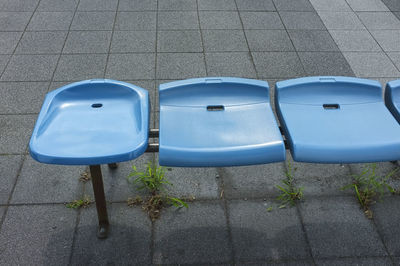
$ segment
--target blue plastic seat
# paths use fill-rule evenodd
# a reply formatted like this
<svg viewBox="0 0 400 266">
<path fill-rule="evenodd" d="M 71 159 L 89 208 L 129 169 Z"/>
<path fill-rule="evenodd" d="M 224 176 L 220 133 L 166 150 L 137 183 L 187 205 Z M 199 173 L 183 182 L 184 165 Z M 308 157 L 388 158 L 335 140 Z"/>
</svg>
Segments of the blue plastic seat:
<svg viewBox="0 0 400 266">
<path fill-rule="evenodd" d="M 270 105 L 268 82 L 237 78 L 219 78 L 206 78 L 192 79 L 161 84 L 159 88 L 160 104 L 160 118 L 159 161 L 160 165 L 170 166 L 199 167 L 248 165 L 276 162 L 285 160 L 285 150 L 284 143 Z"/>
<path fill-rule="evenodd" d="M 393 115 L 400 124 L 400 80 L 396 80 L 387 83 L 385 91 L 385 103 L 388 108 Z"/>
<path fill-rule="evenodd" d="M 149 99 L 147 91 L 134 85 L 123 82 L 111 80 L 87 80 L 64 86 L 47 94 L 34 129 L 29 145 L 31 156 L 38 161 L 43 163 L 73 165 L 93 165 L 111 163 L 130 160 L 139 156 L 146 150 L 148 143 L 149 119 Z"/>
<path fill-rule="evenodd" d="M 304 162 L 329 163 L 349 163 L 400 160 L 400 126 L 384 105 L 381 85 L 376 81 L 345 77 L 308 77 L 278 82 L 276 86 L 276 104 L 278 115 L 290 148 L 294 160 Z"/>
</svg>

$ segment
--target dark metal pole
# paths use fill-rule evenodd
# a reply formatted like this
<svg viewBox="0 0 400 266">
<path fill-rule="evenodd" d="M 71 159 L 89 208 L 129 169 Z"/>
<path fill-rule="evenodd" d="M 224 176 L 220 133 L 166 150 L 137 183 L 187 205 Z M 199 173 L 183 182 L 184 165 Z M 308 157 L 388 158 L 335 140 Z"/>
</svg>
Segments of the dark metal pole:
<svg viewBox="0 0 400 266">
<path fill-rule="evenodd" d="M 95 199 L 99 225 L 97 236 L 100 240 L 101 239 L 107 238 L 109 226 L 109 222 L 107 212 L 107 208 L 106 203 L 103 183 L 101 170 L 100 165 L 91 165 L 90 168 L 92 182 Z"/>
<path fill-rule="evenodd" d="M 112 163 L 108 164 L 108 167 L 111 169 L 115 169 L 119 166 L 118 165 L 117 163 Z"/>
</svg>

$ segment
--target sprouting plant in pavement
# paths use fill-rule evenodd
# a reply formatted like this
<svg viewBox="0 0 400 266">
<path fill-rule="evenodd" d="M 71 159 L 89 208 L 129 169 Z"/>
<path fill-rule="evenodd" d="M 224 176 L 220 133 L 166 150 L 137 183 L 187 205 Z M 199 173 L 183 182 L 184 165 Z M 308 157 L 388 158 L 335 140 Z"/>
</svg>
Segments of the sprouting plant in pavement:
<svg viewBox="0 0 400 266">
<path fill-rule="evenodd" d="M 85 208 L 91 204 L 92 202 L 88 196 L 84 196 L 83 198 L 76 200 L 75 200 L 71 202 L 66 204 L 67 209 L 68 208 L 77 209 L 82 207 Z"/>
<path fill-rule="evenodd" d="M 276 185 L 276 189 L 277 187 L 280 191 L 280 195 L 276 199 L 282 203 L 279 207 L 280 208 L 284 208 L 288 205 L 293 206 L 296 204 L 296 201 L 303 199 L 303 188 L 301 187 L 296 187 L 294 183 L 294 171 L 297 169 L 293 169 L 289 161 L 287 165 L 287 170 L 285 174 L 286 178 L 286 179 L 282 180 L 282 185 Z"/>
</svg>

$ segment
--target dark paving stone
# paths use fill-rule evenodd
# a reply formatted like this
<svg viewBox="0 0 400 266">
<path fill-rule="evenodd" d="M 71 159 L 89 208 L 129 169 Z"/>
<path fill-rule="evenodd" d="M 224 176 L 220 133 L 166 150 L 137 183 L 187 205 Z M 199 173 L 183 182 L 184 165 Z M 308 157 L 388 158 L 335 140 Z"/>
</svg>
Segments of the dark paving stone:
<svg viewBox="0 0 400 266">
<path fill-rule="evenodd" d="M 46 205 L 44 206 L 10 206 L 5 219 L 0 236 L 0 248 L 2 251 L 2 256 L 0 256 L 0 264 L 5 265 L 64 265 L 68 264 L 72 245 L 76 216 L 76 212 L 67 208 L 62 205 Z"/>
<path fill-rule="evenodd" d="M 150 251 L 151 247 L 151 223 L 145 212 L 138 207 L 128 207 L 124 204 L 112 204 L 108 206 L 110 223 L 111 223 L 108 239 L 100 240 L 96 238 L 97 226 L 97 216 L 94 206 L 82 210 L 77 232 L 71 263 L 73 265 L 151 265 Z"/>
<path fill-rule="evenodd" d="M 48 88 L 49 83 L 45 82 L 0 82 L 0 113 L 4 114 L 23 113 L 39 113 L 43 100 Z"/>
<path fill-rule="evenodd" d="M 200 31 L 196 30 L 187 30 L 185 31 L 158 31 L 158 38 L 157 36 L 158 45 L 157 46 L 158 52 L 203 52 L 202 44 L 201 35 Z"/>
<path fill-rule="evenodd" d="M 238 12 L 234 11 L 200 11 L 199 13 L 200 23 L 200 27 L 203 29 L 242 29 L 242 27 L 239 16 Z"/>
<path fill-rule="evenodd" d="M 324 266 L 345 265 L 359 265 L 368 266 L 368 265 L 372 266 L 376 265 L 380 265 L 384 266 L 385 265 L 390 266 L 388 265 L 393 265 L 389 257 L 379 257 L 377 258 L 343 258 L 324 260 L 316 260 L 316 265 Z"/>
<path fill-rule="evenodd" d="M 0 11 L 34 11 L 36 7 L 39 2 L 39 0 L 1 0 L 0 3 Z"/>
<path fill-rule="evenodd" d="M 157 28 L 160 30 L 180 30 L 195 29 L 199 29 L 199 21 L 198 17 L 197 12 L 193 11 L 172 11 L 170 12 L 162 12 L 158 13 L 158 23 Z"/>
<path fill-rule="evenodd" d="M 252 52 L 253 58 L 256 68 L 258 75 L 263 78 L 291 78 L 303 75 L 303 69 L 299 59 L 295 52 Z"/>
<path fill-rule="evenodd" d="M 207 53 L 206 56 L 207 74 L 211 76 L 234 76 L 241 77 L 256 78 L 256 72 L 249 52 L 231 52 L 227 53 Z"/>
<path fill-rule="evenodd" d="M 17 54 L 51 54 L 60 53 L 64 44 L 67 35 L 67 31 L 58 31 L 56 32 L 25 32 L 15 52 Z"/>
<path fill-rule="evenodd" d="M 58 30 L 68 30 L 70 26 L 71 22 L 73 18 L 73 12 L 35 12 L 27 28 L 28 31 L 42 31 L 47 30 L 45 31 Z"/>
<path fill-rule="evenodd" d="M 107 53 L 110 45 L 112 32 L 110 31 L 71 31 L 68 35 L 63 51 L 63 53 Z"/>
<path fill-rule="evenodd" d="M 284 26 L 277 12 L 242 12 L 240 13 L 243 24 L 244 29 L 284 29 Z"/>
<path fill-rule="evenodd" d="M 376 166 L 375 171 L 376 176 L 379 177 L 383 178 L 389 175 L 391 175 L 391 177 L 387 179 L 388 184 L 392 186 L 396 189 L 399 188 L 400 190 L 400 172 L 397 164 L 394 164 L 390 162 L 382 162 L 380 163 L 376 163 L 375 166 Z M 349 166 L 353 175 L 359 175 L 364 171 L 365 171 L 367 166 L 373 166 L 373 164 L 349 164 Z"/>
<path fill-rule="evenodd" d="M 140 52 L 155 52 L 156 42 L 156 31 L 115 31 L 113 35 L 110 53 L 119 53 Z"/>
<path fill-rule="evenodd" d="M 21 165 L 23 156 L 17 155 L 2 155 L 0 158 L 0 178 L 2 181 L 2 186 L 0 186 L 0 204 L 7 204 L 11 191 L 16 180 L 19 169 Z M 0 215 L 2 212 L 0 210 Z M 1 219 L 1 214 L 0 218 Z"/>
<path fill-rule="evenodd" d="M 206 52 L 217 52 L 238 51 L 247 51 L 249 50 L 247 45 L 245 36 L 243 30 L 203 30 L 202 33 L 203 34 L 204 48 Z"/>
<path fill-rule="evenodd" d="M 275 7 L 273 2 L 271 1 L 273 0 L 236 0 L 237 5 L 239 10 L 242 11 L 275 11 Z"/>
<path fill-rule="evenodd" d="M 166 11 L 175 10 L 173 11 L 180 10 L 197 10 L 197 5 L 196 0 L 163 0 L 158 2 L 158 10 L 162 11 Z"/>
<path fill-rule="evenodd" d="M 119 11 L 156 11 L 157 9 L 157 0 L 119 0 Z"/>
<path fill-rule="evenodd" d="M 400 2 L 396 0 L 380 0 L 392 11 L 400 11 Z"/>
<path fill-rule="evenodd" d="M 308 0 L 273 0 L 278 11 L 314 11 L 314 9 L 313 7 Z"/>
<path fill-rule="evenodd" d="M 194 202 L 189 204 L 188 208 L 177 209 L 173 207 L 166 209 L 162 211 L 161 218 L 155 222 L 155 227 L 154 231 L 155 243 L 153 259 L 153 264 L 188 264 L 193 263 L 200 264 L 221 263 L 231 261 L 231 251 L 229 241 L 227 224 L 222 204 L 216 203 L 199 203 Z"/>
<path fill-rule="evenodd" d="M 79 1 L 77 0 L 41 0 L 38 9 L 38 11 L 75 11 L 77 5 Z"/>
<path fill-rule="evenodd" d="M 376 30 L 395 29 L 399 30 L 400 28 L 400 22 L 394 14 L 390 12 L 357 12 L 357 14 L 360 19 L 369 30 Z"/>
<path fill-rule="evenodd" d="M 54 80 L 57 81 L 80 80 L 96 78 L 101 78 L 104 76 L 105 66 L 106 68 L 107 54 L 86 54 L 84 55 L 62 55 L 60 59 L 58 64 L 57 69 L 54 75 Z"/>
<path fill-rule="evenodd" d="M 317 75 L 340 76 L 354 76 L 352 69 L 344 57 L 341 52 L 328 52 L 330 53 L 322 52 L 298 52 L 299 56 L 304 68 L 307 75 Z"/>
<path fill-rule="evenodd" d="M 325 26 L 316 12 L 288 12 L 284 11 L 286 12 L 280 12 L 281 18 L 287 29 L 310 29 L 308 30 L 318 29 L 325 30 Z"/>
<path fill-rule="evenodd" d="M 278 209 L 277 205 L 269 201 L 233 201 L 229 203 L 229 217 L 236 260 L 237 261 L 253 259 L 255 260 L 268 259 L 278 260 L 287 259 L 302 259 L 309 258 L 308 246 L 306 242 L 304 233 L 302 230 L 301 223 L 295 208 Z M 267 211 L 268 207 L 273 207 L 273 211 Z"/>
<path fill-rule="evenodd" d="M 343 54 L 356 75 L 359 77 L 395 77 L 400 75 L 399 71 L 396 68 L 386 54 L 382 52 L 345 52 Z"/>
<path fill-rule="evenodd" d="M 393 12 L 393 13 L 400 21 L 400 12 Z"/>
<path fill-rule="evenodd" d="M 201 10 L 237 10 L 235 0 L 198 0 L 198 9 Z"/>
<path fill-rule="evenodd" d="M 157 73 L 156 75 L 157 79 L 183 79 L 195 77 L 202 77 L 206 76 L 205 60 L 203 54 L 195 53 L 191 54 L 185 53 L 163 53 L 157 55 Z"/>
<path fill-rule="evenodd" d="M 357 201 L 352 197 L 336 197 L 319 199 L 321 198 L 308 199 L 303 203 L 300 204 L 300 210 L 302 214 L 305 228 L 310 243 L 314 258 L 350 257 L 371 256 L 386 256 L 386 252 L 372 221 L 366 218 Z"/>
<path fill-rule="evenodd" d="M 80 0 L 79 3 L 78 10 L 81 11 L 115 11 L 117 8 L 118 0 Z"/>
<path fill-rule="evenodd" d="M 25 152 L 26 147 L 32 132 L 37 115 L 0 115 L 0 135 L 2 136 L 0 140 L 0 154 L 21 153 Z"/>
<path fill-rule="evenodd" d="M 110 54 L 106 72 L 106 77 L 119 80 L 147 79 L 154 79 L 155 67 L 155 54 Z"/>
<path fill-rule="evenodd" d="M 115 16 L 115 12 L 76 12 L 74 19 L 71 26 L 71 30 L 112 30 Z"/>
<path fill-rule="evenodd" d="M 250 51 L 294 51 L 294 48 L 288 34 L 285 30 L 246 30 L 246 35 L 249 45 Z"/>
<path fill-rule="evenodd" d="M 328 31 L 324 30 L 288 30 L 289 34 L 292 41 L 297 51 L 339 51 L 337 46 Z"/>
<path fill-rule="evenodd" d="M 0 12 L 0 30 L 3 31 L 23 31 L 28 23 L 31 16 L 32 16 L 32 12 Z"/>
<path fill-rule="evenodd" d="M 156 12 L 118 12 L 117 15 L 115 25 L 115 30 L 156 30 Z"/>
<path fill-rule="evenodd" d="M 22 34 L 21 32 L 0 32 L 0 54 L 12 54 L 19 41 Z"/>
<path fill-rule="evenodd" d="M 12 55 L 0 55 L 0 72 L 1 74 L 4 70 L 11 56 Z"/>
</svg>

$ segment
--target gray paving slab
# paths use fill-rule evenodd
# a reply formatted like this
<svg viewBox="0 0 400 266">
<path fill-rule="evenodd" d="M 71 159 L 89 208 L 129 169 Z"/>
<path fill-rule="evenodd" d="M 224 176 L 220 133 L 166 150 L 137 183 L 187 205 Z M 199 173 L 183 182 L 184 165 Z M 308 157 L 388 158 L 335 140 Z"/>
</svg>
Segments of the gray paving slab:
<svg viewBox="0 0 400 266">
<path fill-rule="evenodd" d="M 119 0 L 119 5 L 118 10 L 121 11 L 156 11 L 157 9 L 157 0 Z"/>
<path fill-rule="evenodd" d="M 23 156 L 19 155 L 2 155 L 0 158 L 0 178 L 2 181 L 2 185 L 0 188 L 0 204 L 7 204 L 11 192 L 15 182 L 22 162 Z M 0 210 L 0 215 L 2 212 Z M 0 218 L 1 219 L 1 214 Z"/>
<path fill-rule="evenodd" d="M 158 12 L 157 28 L 160 30 L 182 30 L 199 29 L 199 19 L 196 11 L 173 11 L 169 12 Z"/>
<path fill-rule="evenodd" d="M 387 53 L 387 54 L 392 61 L 395 65 L 398 68 L 396 69 L 400 69 L 400 52 L 391 52 Z"/>
<path fill-rule="evenodd" d="M 203 30 L 202 33 L 204 44 L 204 48 L 206 52 L 218 52 L 239 51 L 247 51 L 249 50 L 243 30 Z"/>
<path fill-rule="evenodd" d="M 197 1 L 198 5 L 198 9 L 201 10 L 237 10 L 235 0 L 199 0 Z"/>
<path fill-rule="evenodd" d="M 330 30 L 329 32 L 342 52 L 347 51 L 363 52 L 369 51 L 376 52 L 381 50 L 378 44 L 367 30 L 360 30 L 356 31 L 352 30 Z"/>
<path fill-rule="evenodd" d="M 150 12 L 145 11 L 141 12 L 118 12 L 117 15 L 115 25 L 115 30 L 156 30 L 156 12 Z"/>
<path fill-rule="evenodd" d="M 341 265 L 363 265 L 368 266 L 379 265 L 386 266 L 393 265 L 389 257 L 378 257 L 374 258 L 346 258 L 330 259 L 326 259 L 316 260 L 316 265 L 326 266 Z"/>
<path fill-rule="evenodd" d="M 201 29 L 242 29 L 242 27 L 238 12 L 234 11 L 200 11 L 199 13 L 200 25 Z"/>
<path fill-rule="evenodd" d="M 307 0 L 273 0 L 278 11 L 314 11 L 314 9 L 310 2 Z"/>
<path fill-rule="evenodd" d="M 332 30 L 336 29 L 337 30 L 361 30 L 365 29 L 364 25 L 362 24 L 360 20 L 354 12 L 327 12 L 323 11 L 325 12 L 318 12 L 318 14 L 321 18 L 327 29 Z"/>
<path fill-rule="evenodd" d="M 289 259 L 304 259 L 310 257 L 309 250 L 296 208 L 291 208 L 279 209 L 275 203 L 268 201 L 230 201 L 228 205 L 229 211 L 229 219 L 231 230 L 236 261 L 238 262 L 251 259 L 255 260 L 268 259 L 276 260 Z M 268 207 L 273 207 L 273 211 L 267 211 Z"/>
<path fill-rule="evenodd" d="M 79 1 L 77 0 L 41 0 L 39 5 L 38 7 L 38 11 L 75 11 L 76 7 L 77 6 Z"/>
<path fill-rule="evenodd" d="M 240 14 L 243 24 L 244 29 L 284 29 L 284 26 L 277 12 L 241 12 Z"/>
<path fill-rule="evenodd" d="M 11 201 L 11 203 L 61 203 L 70 202 L 82 198 L 83 190 L 83 184 L 79 181 L 80 175 L 84 170 L 85 166 L 67 166 L 43 164 L 35 161 L 28 155 L 25 160 L 15 188 Z"/>
<path fill-rule="evenodd" d="M 249 46 L 251 51 L 294 51 L 294 48 L 288 34 L 285 30 L 246 30 L 245 32 Z"/>
<path fill-rule="evenodd" d="M 37 115 L 0 115 L 0 134 L 2 137 L 0 140 L 0 153 L 3 154 L 20 153 L 24 153 L 36 120 Z"/>
<path fill-rule="evenodd" d="M 380 0 L 347 0 L 347 2 L 354 12 L 355 11 L 389 11 L 389 10 L 385 4 Z"/>
<path fill-rule="evenodd" d="M 400 30 L 373 30 L 375 31 L 371 31 L 371 33 L 375 39 L 377 41 L 384 51 L 389 52 L 396 51 L 400 51 Z"/>
<path fill-rule="evenodd" d="M 154 245 L 153 264 L 195 264 L 225 263 L 231 261 L 231 251 L 225 214 L 222 204 L 218 202 L 195 202 L 189 204 L 188 208 L 177 209 L 172 207 L 162 211 L 160 219 L 155 222 L 154 233 Z"/>
<path fill-rule="evenodd" d="M 27 28 L 28 31 L 41 31 L 64 30 L 68 30 L 70 26 L 71 22 L 73 18 L 73 12 L 67 11 L 69 12 L 35 12 Z"/>
<path fill-rule="evenodd" d="M 333 197 L 331 198 L 311 198 L 300 204 L 300 211 L 302 215 L 305 228 L 313 255 L 314 259 L 327 258 L 373 256 L 386 256 L 387 254 L 383 244 L 374 226 L 372 221 L 367 218 L 361 209 L 357 201 L 352 197 Z"/>
<path fill-rule="evenodd" d="M 347 0 L 337 0 L 333 1 L 329 0 L 309 0 L 310 2 L 313 6 L 315 10 L 320 11 L 351 11 L 351 9 L 348 5 L 346 1 Z"/>
<path fill-rule="evenodd" d="M 382 52 L 369 53 L 365 52 L 345 52 L 343 54 L 354 72 L 356 76 L 363 77 L 392 77 L 400 75 L 399 71 L 396 68 L 387 56 L 387 55 Z"/>
<path fill-rule="evenodd" d="M 0 32 L 0 54 L 12 54 L 20 39 L 22 34 L 21 32 Z"/>
<path fill-rule="evenodd" d="M 304 74 L 302 65 L 296 53 L 294 52 L 252 52 L 253 58 L 258 75 L 262 78 L 291 78 L 304 75 Z"/>
<path fill-rule="evenodd" d="M 61 56 L 56 70 L 54 76 L 54 80 L 57 81 L 82 80 L 96 78 L 102 78 L 104 75 L 104 71 L 106 66 L 107 58 L 107 54 L 85 54 L 79 55 L 73 54 L 75 55 L 63 55 Z"/>
<path fill-rule="evenodd" d="M 43 206 L 10 206 L 4 221 L 0 237 L 0 248 L 2 251 L 2 256 L 0 256 L 0 264 L 5 265 L 45 265 L 68 264 L 72 245 L 76 217 L 76 213 L 68 209 L 62 205 L 45 205 Z"/>
<path fill-rule="evenodd" d="M 369 30 L 376 30 L 395 29 L 399 30 L 400 28 L 400 22 L 393 13 L 389 12 L 357 12 L 357 14 L 360 19 Z"/>
<path fill-rule="evenodd" d="M 15 52 L 17 54 L 53 54 L 60 53 L 64 44 L 65 40 L 67 36 L 67 31 L 47 31 L 45 32 L 25 32 L 21 39 Z"/>
<path fill-rule="evenodd" d="M 289 30 L 288 32 L 295 48 L 298 51 L 339 51 L 338 47 L 327 30 Z"/>
<path fill-rule="evenodd" d="M 173 11 L 180 10 L 197 10 L 197 5 L 196 0 L 163 0 L 158 2 L 158 10 L 161 11 L 168 11 L 175 10 Z"/>
<path fill-rule="evenodd" d="M 232 76 L 253 78 L 257 77 L 255 69 L 249 52 L 230 52 L 226 53 L 206 53 L 206 58 L 207 74 L 210 76 Z"/>
<path fill-rule="evenodd" d="M 240 11 L 274 11 L 276 10 L 273 2 L 271 1 L 273 0 L 236 0 L 237 6 Z"/>
<path fill-rule="evenodd" d="M 24 30 L 30 19 L 32 15 L 32 12 L 0 12 L 0 30 L 3 31 L 24 31 Z"/>
<path fill-rule="evenodd" d="M 154 53 L 148 53 L 146 54 L 110 54 L 107 66 L 106 74 L 106 78 L 110 78 L 123 80 L 142 79 L 154 79 L 155 55 Z"/>
<path fill-rule="evenodd" d="M 155 52 L 156 42 L 156 31 L 115 31 L 113 35 L 113 39 L 111 44 L 111 48 L 110 53 L 120 53 L 143 52 Z"/>
<path fill-rule="evenodd" d="M 184 30 L 180 31 L 158 31 L 157 43 L 157 48 L 158 52 L 203 52 L 201 34 L 199 30 Z"/>
<path fill-rule="evenodd" d="M 393 13 L 400 21 L 400 12 L 393 12 Z"/>
<path fill-rule="evenodd" d="M 400 11 L 400 3 L 396 0 L 380 0 L 392 11 Z"/>
<path fill-rule="evenodd" d="M 113 11 L 117 10 L 117 8 L 118 0 L 80 0 L 79 2 L 78 11 Z"/>
<path fill-rule="evenodd" d="M 107 53 L 110 45 L 112 32 L 110 31 L 70 31 L 64 46 L 63 53 L 67 54 L 72 53 L 76 54 L 77 53 L 83 53 L 87 54 L 92 53 Z"/>
<path fill-rule="evenodd" d="M 76 12 L 71 26 L 71 30 L 112 30 L 115 16 L 115 12 L 108 11 L 100 12 L 86 12 L 80 11 L 82 12 Z"/>
<path fill-rule="evenodd" d="M 324 30 L 326 29 L 320 18 L 316 12 L 295 12 L 281 11 L 280 14 L 281 18 L 287 29 L 305 29 L 314 30 L 319 29 Z"/>
<path fill-rule="evenodd" d="M 11 56 L 12 55 L 0 55 L 0 72 L 1 74 L 4 70 Z"/>
<path fill-rule="evenodd" d="M 299 52 L 299 56 L 302 63 L 304 67 L 305 72 L 309 75 L 326 75 L 349 76 L 354 76 L 353 70 L 347 62 L 344 56 L 339 52 Z"/>
<path fill-rule="evenodd" d="M 39 113 L 43 100 L 49 86 L 49 82 L 0 82 L 0 113 L 4 114 L 27 113 Z"/>
<path fill-rule="evenodd" d="M 182 79 L 196 77 L 202 77 L 206 76 L 205 60 L 203 54 L 197 53 L 163 53 L 157 55 L 157 68 L 156 79 Z"/>
<path fill-rule="evenodd" d="M 1 1 L 0 2 L 0 11 L 34 11 L 36 7 L 39 2 L 39 0 L 3 0 Z"/>
<path fill-rule="evenodd" d="M 50 80 L 53 72 L 56 66 L 57 61 L 58 57 L 57 55 L 13 55 L 3 74 L 1 78 L 2 81 L 43 81 Z"/>
<path fill-rule="evenodd" d="M 144 212 L 138 207 L 127 208 L 125 203 L 121 204 L 112 204 L 108 206 L 109 213 L 109 217 L 111 225 L 109 235 L 106 240 L 100 240 L 96 238 L 97 226 L 97 217 L 95 207 L 91 206 L 82 210 L 78 227 L 71 263 L 73 265 L 108 265 L 112 264 L 123 265 L 151 265 L 150 251 L 151 245 L 151 223 Z"/>
</svg>

